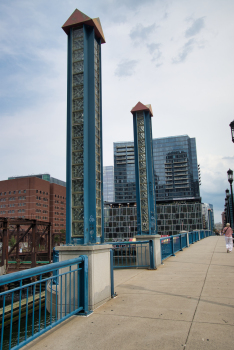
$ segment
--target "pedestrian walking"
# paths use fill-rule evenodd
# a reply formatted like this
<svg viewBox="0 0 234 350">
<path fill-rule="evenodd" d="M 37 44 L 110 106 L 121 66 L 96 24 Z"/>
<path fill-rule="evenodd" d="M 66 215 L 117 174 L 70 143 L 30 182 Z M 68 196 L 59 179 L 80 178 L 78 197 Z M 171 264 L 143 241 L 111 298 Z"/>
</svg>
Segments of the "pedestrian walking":
<svg viewBox="0 0 234 350">
<path fill-rule="evenodd" d="M 233 247 L 233 240 L 232 236 L 233 232 L 232 228 L 231 228 L 229 223 L 227 223 L 225 229 L 224 227 L 223 233 L 225 236 L 226 245 L 227 253 L 230 253 L 232 251 Z"/>
</svg>

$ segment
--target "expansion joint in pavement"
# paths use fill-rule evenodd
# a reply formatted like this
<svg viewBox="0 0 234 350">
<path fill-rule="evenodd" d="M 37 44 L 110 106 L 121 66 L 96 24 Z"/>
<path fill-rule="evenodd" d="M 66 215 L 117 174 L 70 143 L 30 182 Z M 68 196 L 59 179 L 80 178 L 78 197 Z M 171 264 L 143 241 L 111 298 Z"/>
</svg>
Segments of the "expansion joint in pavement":
<svg viewBox="0 0 234 350">
<path fill-rule="evenodd" d="M 186 342 L 185 342 L 183 350 L 186 350 L 186 345 L 188 341 L 189 337 L 194 321 L 194 320 L 198 307 L 201 297 L 206 281 L 207 277 L 211 264 L 216 247 L 218 243 L 218 239 L 217 241 L 214 248 L 210 261 L 210 262 L 207 269 L 203 284 L 201 290 L 196 307 L 194 313 L 191 323 L 186 340 Z"/>
</svg>

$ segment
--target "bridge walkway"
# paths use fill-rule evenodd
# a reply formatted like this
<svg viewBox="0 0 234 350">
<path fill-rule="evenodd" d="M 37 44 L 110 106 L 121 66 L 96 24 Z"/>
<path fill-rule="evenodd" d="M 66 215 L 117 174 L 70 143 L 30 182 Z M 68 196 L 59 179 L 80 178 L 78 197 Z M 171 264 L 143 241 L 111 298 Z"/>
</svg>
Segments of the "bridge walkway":
<svg viewBox="0 0 234 350">
<path fill-rule="evenodd" d="M 234 349 L 234 251 L 227 255 L 224 237 L 211 236 L 194 244 L 166 260 L 156 271 L 148 270 L 121 270 L 115 271 L 115 290 L 118 296 L 95 310 L 93 314 L 88 317 L 74 316 L 22 349 L 43 350 L 75 349 L 98 350 L 120 350 L 124 349 L 137 350 L 148 349 L 171 350 L 175 349 L 192 350 Z"/>
</svg>

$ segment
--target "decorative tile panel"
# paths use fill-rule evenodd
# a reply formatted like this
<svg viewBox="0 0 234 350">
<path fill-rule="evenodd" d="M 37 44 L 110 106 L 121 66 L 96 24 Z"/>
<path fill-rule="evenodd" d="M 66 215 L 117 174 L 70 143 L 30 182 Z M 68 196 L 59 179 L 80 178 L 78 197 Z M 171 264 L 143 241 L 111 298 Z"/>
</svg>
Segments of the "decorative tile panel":
<svg viewBox="0 0 234 350">
<path fill-rule="evenodd" d="M 72 212 L 73 220 L 76 221 L 82 221 L 84 218 L 84 211 L 83 207 L 81 208 L 73 208 Z"/>
<path fill-rule="evenodd" d="M 84 64 L 83 61 L 77 61 L 79 62 L 74 62 L 73 65 L 73 72 L 74 74 L 83 72 L 84 68 Z"/>
<path fill-rule="evenodd" d="M 84 78 L 83 73 L 79 73 L 81 74 L 74 74 L 73 77 L 73 86 L 82 85 L 83 85 L 84 81 Z"/>
<path fill-rule="evenodd" d="M 75 193 L 74 195 L 73 193 L 72 199 L 72 203 L 73 207 L 83 207 L 84 203 L 84 197 L 83 193 Z"/>
<path fill-rule="evenodd" d="M 73 237 L 79 236 L 83 236 L 84 234 L 84 225 L 83 220 L 80 222 L 73 222 L 72 225 L 72 233 Z"/>
<path fill-rule="evenodd" d="M 83 169 L 83 165 L 75 165 L 73 166 L 72 167 L 72 177 L 75 178 L 82 178 L 83 180 L 84 173 Z"/>
<path fill-rule="evenodd" d="M 77 50 L 73 51 L 73 62 L 78 61 L 84 60 L 84 53 L 83 49 L 79 49 L 81 50 Z"/>
<path fill-rule="evenodd" d="M 83 137 L 83 124 L 76 124 L 78 125 L 74 125 L 72 129 L 73 133 L 73 137 Z"/>
<path fill-rule="evenodd" d="M 72 163 L 75 164 L 83 164 L 84 160 L 83 157 L 83 151 L 81 152 L 73 152 L 72 157 Z"/>
<path fill-rule="evenodd" d="M 84 186 L 83 182 L 83 178 L 82 180 L 75 179 L 77 180 L 72 180 L 72 190 L 73 194 L 75 192 L 81 192 L 83 193 Z"/>
<path fill-rule="evenodd" d="M 83 86 L 76 86 L 74 87 L 73 88 L 73 96 L 74 100 L 76 98 L 83 98 L 83 95 L 84 91 Z"/>
<path fill-rule="evenodd" d="M 83 110 L 84 107 L 83 102 L 84 104 L 83 99 L 84 98 L 80 99 L 73 100 L 73 109 L 74 111 Z"/>
<path fill-rule="evenodd" d="M 83 37 L 84 33 L 83 35 L 83 26 L 82 28 L 74 29 L 73 30 L 73 37 L 74 39 Z"/>
<path fill-rule="evenodd" d="M 79 138 L 77 139 L 73 139 L 72 142 L 72 150 L 75 151 L 82 151 L 83 154 L 84 145 L 83 142 L 83 138 Z"/>
<path fill-rule="evenodd" d="M 75 50 L 79 49 L 83 49 L 84 45 L 84 43 L 83 38 L 78 38 L 80 39 L 75 39 L 73 42 L 73 49 Z"/>
<path fill-rule="evenodd" d="M 83 178 L 84 177 L 83 158 L 84 146 L 83 141 L 84 125 L 83 127 L 84 119 L 84 102 L 83 98 L 84 90 L 84 77 L 83 73 L 84 67 L 84 39 L 83 28 L 79 28 L 73 29 L 73 38 L 72 57 L 73 61 L 72 66 L 72 77 L 73 75 L 72 84 L 73 85 L 72 94 L 72 164 L 72 236 L 83 236 L 84 232 L 83 211 L 83 193 L 84 189 Z M 78 219 L 79 223 L 76 222 Z"/>
<path fill-rule="evenodd" d="M 147 184 L 143 183 L 144 184 L 140 184 L 140 191 L 147 191 Z"/>
<path fill-rule="evenodd" d="M 138 140 L 144 140 L 145 138 L 145 134 L 143 133 L 138 133 Z"/>
<path fill-rule="evenodd" d="M 79 111 L 77 112 L 73 112 L 73 126 L 74 124 L 78 124 L 82 123 L 83 125 L 83 115 L 84 117 L 83 111 Z"/>
</svg>

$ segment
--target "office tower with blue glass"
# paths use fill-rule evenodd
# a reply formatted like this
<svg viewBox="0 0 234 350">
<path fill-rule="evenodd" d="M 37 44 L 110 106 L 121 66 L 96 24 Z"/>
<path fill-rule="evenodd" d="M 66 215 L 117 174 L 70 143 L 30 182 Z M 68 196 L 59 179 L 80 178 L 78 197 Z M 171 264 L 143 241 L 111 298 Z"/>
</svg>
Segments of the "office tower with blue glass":
<svg viewBox="0 0 234 350">
<path fill-rule="evenodd" d="M 112 166 L 104 166 L 103 169 L 103 201 L 106 202 L 113 202 L 115 201 L 114 196 L 114 167 Z"/>
<path fill-rule="evenodd" d="M 144 105 L 139 101 L 136 106 L 130 111 L 133 115 L 134 144 L 135 160 L 136 190 L 137 214 L 137 233 L 141 235 L 153 235 L 157 234 L 156 204 L 154 185 L 154 167 L 153 160 L 152 137 L 152 129 L 151 118 L 153 115 L 151 105 Z"/>
<path fill-rule="evenodd" d="M 68 37 L 67 93 L 67 166 L 66 219 L 66 243 L 89 244 L 93 244 L 103 242 L 104 238 L 103 225 L 103 214 L 102 185 L 103 181 L 102 162 L 102 114 L 101 69 L 101 44 L 106 42 L 104 36 L 99 18 L 92 19 L 76 9 L 62 27 Z"/>
</svg>

